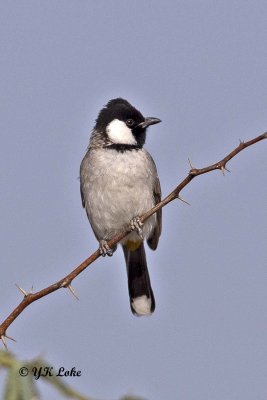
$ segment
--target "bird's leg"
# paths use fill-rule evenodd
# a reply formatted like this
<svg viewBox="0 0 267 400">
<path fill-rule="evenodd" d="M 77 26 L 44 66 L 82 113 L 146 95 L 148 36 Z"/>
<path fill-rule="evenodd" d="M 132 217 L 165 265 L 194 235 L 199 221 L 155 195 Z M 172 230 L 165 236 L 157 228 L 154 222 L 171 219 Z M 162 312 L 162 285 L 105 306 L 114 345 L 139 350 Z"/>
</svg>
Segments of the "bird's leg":
<svg viewBox="0 0 267 400">
<path fill-rule="evenodd" d="M 113 255 L 113 251 L 108 245 L 107 241 L 105 240 L 100 240 L 99 243 L 100 247 L 99 248 L 100 253 L 104 258 L 106 255 L 111 256 Z"/>
<path fill-rule="evenodd" d="M 136 231 L 141 239 L 145 238 L 143 237 L 143 233 L 142 228 L 143 224 L 140 219 L 139 217 L 137 217 L 133 218 L 130 222 L 130 224 L 132 231 Z"/>
</svg>

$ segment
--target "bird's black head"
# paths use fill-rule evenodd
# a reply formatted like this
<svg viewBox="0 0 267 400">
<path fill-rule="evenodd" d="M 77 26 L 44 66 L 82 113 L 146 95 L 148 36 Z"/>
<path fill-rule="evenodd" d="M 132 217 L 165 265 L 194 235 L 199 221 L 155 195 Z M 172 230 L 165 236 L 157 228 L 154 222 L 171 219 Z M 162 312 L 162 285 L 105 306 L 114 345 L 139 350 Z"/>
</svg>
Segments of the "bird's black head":
<svg viewBox="0 0 267 400">
<path fill-rule="evenodd" d="M 100 112 L 96 121 L 95 130 L 105 135 L 111 145 L 115 147 L 132 148 L 141 148 L 145 142 L 146 134 L 146 128 L 151 125 L 161 122 L 161 120 L 157 118 L 146 118 L 134 107 L 127 101 L 121 98 L 117 98 L 109 101 L 105 107 Z"/>
</svg>

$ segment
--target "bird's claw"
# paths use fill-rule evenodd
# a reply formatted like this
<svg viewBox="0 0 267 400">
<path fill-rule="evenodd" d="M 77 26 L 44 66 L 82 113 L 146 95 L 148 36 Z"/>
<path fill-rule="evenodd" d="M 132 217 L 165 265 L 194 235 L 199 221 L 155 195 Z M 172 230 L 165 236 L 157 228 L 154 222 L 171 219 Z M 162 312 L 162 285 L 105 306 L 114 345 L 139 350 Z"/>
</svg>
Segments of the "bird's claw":
<svg viewBox="0 0 267 400">
<path fill-rule="evenodd" d="M 131 220 L 130 224 L 132 231 L 136 231 L 141 239 L 143 239 L 143 233 L 142 228 L 143 224 L 140 219 L 139 217 L 136 217 Z"/>
<path fill-rule="evenodd" d="M 108 245 L 107 241 L 105 240 L 100 240 L 100 245 L 99 249 L 100 253 L 104 258 L 106 255 L 111 256 L 113 255 L 113 251 Z"/>
</svg>

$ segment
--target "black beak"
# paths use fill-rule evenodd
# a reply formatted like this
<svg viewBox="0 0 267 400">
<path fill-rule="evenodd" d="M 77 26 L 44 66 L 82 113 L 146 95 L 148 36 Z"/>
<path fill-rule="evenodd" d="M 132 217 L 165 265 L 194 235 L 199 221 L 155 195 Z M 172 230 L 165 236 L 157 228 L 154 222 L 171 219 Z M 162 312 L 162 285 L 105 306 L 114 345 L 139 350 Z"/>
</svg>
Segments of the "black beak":
<svg viewBox="0 0 267 400">
<path fill-rule="evenodd" d="M 142 122 L 137 126 L 143 129 L 147 128 L 148 126 L 156 124 L 161 122 L 161 120 L 157 118 L 152 117 L 148 117 L 144 119 L 146 120 Z"/>
</svg>

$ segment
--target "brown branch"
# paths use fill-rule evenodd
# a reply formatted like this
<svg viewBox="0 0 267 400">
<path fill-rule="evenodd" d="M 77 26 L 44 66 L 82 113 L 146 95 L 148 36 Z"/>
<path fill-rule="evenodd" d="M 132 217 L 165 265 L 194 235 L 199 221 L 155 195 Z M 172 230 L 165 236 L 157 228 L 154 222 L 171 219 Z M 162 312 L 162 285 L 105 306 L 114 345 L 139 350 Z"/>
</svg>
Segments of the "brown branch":
<svg viewBox="0 0 267 400">
<path fill-rule="evenodd" d="M 100 256 L 99 250 L 97 250 L 66 276 L 57 282 L 35 293 L 30 292 L 30 293 L 25 292 L 22 288 L 18 287 L 24 295 L 23 299 L 4 321 L 0 326 L 0 337 L 5 345 L 6 347 L 5 338 L 13 339 L 6 335 L 7 329 L 22 312 L 28 306 L 35 301 L 61 288 L 69 288 L 74 295 L 71 283 L 75 278 Z M 220 170 L 224 173 L 227 163 L 240 152 L 246 148 L 264 139 L 267 139 L 267 131 L 261 135 L 247 142 L 241 142 L 236 148 L 220 161 L 207 167 L 199 169 L 192 167 L 185 179 L 163 200 L 150 210 L 140 217 L 141 221 L 142 222 L 146 221 L 149 217 L 172 201 L 180 198 L 179 194 L 183 188 L 189 184 L 195 177 L 215 170 Z M 113 248 L 116 244 L 122 240 L 131 230 L 129 225 L 129 228 L 117 235 L 108 242 L 109 247 Z"/>
</svg>

